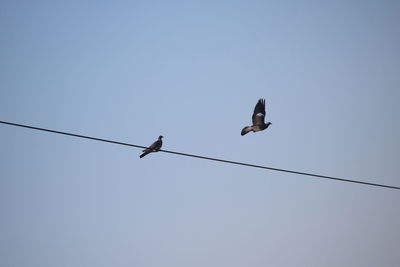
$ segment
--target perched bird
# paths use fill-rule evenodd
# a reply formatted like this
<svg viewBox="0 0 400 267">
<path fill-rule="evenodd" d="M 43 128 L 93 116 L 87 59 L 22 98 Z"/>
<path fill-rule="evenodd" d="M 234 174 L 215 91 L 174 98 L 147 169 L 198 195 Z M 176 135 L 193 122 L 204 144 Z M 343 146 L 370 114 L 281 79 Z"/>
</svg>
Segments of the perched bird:
<svg viewBox="0 0 400 267">
<path fill-rule="evenodd" d="M 160 149 L 162 145 L 162 140 L 163 136 L 159 136 L 157 141 L 156 141 L 151 145 L 147 148 L 142 151 L 145 152 L 141 154 L 140 157 L 141 158 L 142 158 L 146 155 L 152 152 L 158 152 Z"/>
<path fill-rule="evenodd" d="M 253 125 L 251 126 L 247 126 L 242 129 L 241 134 L 242 136 L 250 132 L 251 131 L 256 132 L 261 131 L 267 128 L 268 128 L 268 126 L 272 124 L 271 122 L 265 123 L 265 114 L 266 116 L 265 107 L 265 99 L 259 99 L 254 109 L 254 111 L 252 117 L 252 121 Z"/>
</svg>

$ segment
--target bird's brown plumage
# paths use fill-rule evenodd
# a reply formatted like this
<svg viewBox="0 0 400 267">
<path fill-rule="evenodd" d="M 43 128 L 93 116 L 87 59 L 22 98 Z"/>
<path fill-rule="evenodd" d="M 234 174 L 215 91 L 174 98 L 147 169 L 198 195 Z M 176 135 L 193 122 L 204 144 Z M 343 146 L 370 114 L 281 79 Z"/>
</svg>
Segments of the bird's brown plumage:
<svg viewBox="0 0 400 267">
<path fill-rule="evenodd" d="M 266 116 L 265 107 L 265 99 L 259 99 L 254 109 L 252 117 L 252 126 L 247 126 L 242 129 L 241 134 L 242 136 L 250 132 L 251 131 L 255 132 L 264 130 L 265 129 L 271 124 L 270 122 L 266 123 L 265 122 L 265 114 Z"/>
</svg>

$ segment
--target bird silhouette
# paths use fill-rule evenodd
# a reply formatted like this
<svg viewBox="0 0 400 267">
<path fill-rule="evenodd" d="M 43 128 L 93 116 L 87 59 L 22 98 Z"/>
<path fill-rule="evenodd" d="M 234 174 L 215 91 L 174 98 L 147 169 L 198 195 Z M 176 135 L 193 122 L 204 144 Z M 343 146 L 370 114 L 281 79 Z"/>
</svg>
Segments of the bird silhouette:
<svg viewBox="0 0 400 267">
<path fill-rule="evenodd" d="M 158 152 L 162 146 L 162 140 L 163 136 L 159 136 L 157 141 L 156 141 L 147 148 L 142 151 L 145 153 L 143 153 L 138 157 L 142 158 L 148 154 L 152 152 Z"/>
<path fill-rule="evenodd" d="M 252 126 L 247 126 L 242 129 L 241 134 L 243 136 L 251 131 L 256 132 L 264 130 L 269 127 L 272 123 L 271 122 L 265 123 L 265 114 L 266 116 L 265 107 L 265 99 L 259 99 L 254 109 L 254 111 L 252 117 Z"/>
</svg>

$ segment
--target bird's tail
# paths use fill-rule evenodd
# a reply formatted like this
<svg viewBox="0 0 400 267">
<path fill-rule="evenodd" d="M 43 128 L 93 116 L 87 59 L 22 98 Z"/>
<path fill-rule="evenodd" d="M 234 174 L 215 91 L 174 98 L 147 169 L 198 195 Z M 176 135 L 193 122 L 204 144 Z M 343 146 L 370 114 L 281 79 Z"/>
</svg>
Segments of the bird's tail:
<svg viewBox="0 0 400 267">
<path fill-rule="evenodd" d="M 253 130 L 251 126 L 247 126 L 243 128 L 241 132 L 242 137 L 243 136 Z"/>
<path fill-rule="evenodd" d="M 138 157 L 142 158 L 151 152 L 151 150 L 143 150 L 144 153 L 143 153 Z"/>
</svg>

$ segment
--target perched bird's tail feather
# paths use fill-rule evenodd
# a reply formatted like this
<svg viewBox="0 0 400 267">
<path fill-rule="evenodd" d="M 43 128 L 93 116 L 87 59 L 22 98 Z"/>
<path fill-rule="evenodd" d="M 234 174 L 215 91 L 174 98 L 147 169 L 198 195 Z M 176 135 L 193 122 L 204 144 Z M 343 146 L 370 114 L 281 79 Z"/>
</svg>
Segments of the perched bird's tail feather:
<svg viewBox="0 0 400 267">
<path fill-rule="evenodd" d="M 143 153 L 138 157 L 142 158 L 151 152 L 149 151 L 144 150 L 144 153 Z"/>
</svg>

